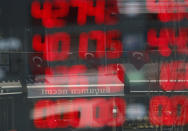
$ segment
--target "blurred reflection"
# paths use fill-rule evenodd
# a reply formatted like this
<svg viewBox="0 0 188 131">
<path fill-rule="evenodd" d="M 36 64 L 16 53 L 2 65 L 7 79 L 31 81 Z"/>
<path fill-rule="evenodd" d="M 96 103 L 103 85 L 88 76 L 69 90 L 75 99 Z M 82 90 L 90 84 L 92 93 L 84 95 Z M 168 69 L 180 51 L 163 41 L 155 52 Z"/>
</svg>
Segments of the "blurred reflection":
<svg viewBox="0 0 188 131">
<path fill-rule="evenodd" d="M 142 104 L 129 104 L 128 106 L 127 104 L 126 116 L 127 114 L 126 118 L 129 120 L 143 120 L 146 115 L 146 107 Z"/>
<path fill-rule="evenodd" d="M 145 50 L 146 46 L 146 44 L 144 40 L 144 35 L 142 34 L 132 34 L 128 33 L 130 34 L 125 34 L 125 36 L 123 38 L 124 51 L 132 51 Z"/>
<path fill-rule="evenodd" d="M 134 17 L 141 13 L 142 9 L 141 11 L 141 7 L 142 5 L 140 4 L 142 3 L 136 0 L 125 0 L 127 1 L 123 0 L 118 0 L 118 5 L 120 14 L 126 14 L 131 17 Z"/>
<path fill-rule="evenodd" d="M 4 51 L 7 50 L 16 50 L 20 48 L 21 46 L 21 41 L 17 38 L 15 38 L 11 37 L 13 38 L 1 39 L 0 42 L 0 50 Z"/>
</svg>

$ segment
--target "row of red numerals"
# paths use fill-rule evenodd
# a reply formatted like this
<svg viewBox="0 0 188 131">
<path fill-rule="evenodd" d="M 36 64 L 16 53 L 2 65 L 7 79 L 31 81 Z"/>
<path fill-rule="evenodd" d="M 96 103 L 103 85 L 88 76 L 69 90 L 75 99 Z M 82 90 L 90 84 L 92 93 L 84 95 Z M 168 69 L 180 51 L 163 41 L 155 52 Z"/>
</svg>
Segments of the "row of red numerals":
<svg viewBox="0 0 188 131">
<path fill-rule="evenodd" d="M 122 54 L 123 46 L 120 39 L 121 35 L 120 31 L 114 30 L 108 31 L 106 32 L 98 30 L 94 30 L 96 31 L 91 31 L 87 33 L 85 32 L 81 33 L 79 39 L 79 48 L 78 50 L 79 58 L 84 59 L 88 58 L 87 57 L 88 51 L 88 41 L 91 40 L 95 40 L 96 42 L 96 50 L 94 54 L 95 59 L 96 58 L 104 58 L 105 56 L 110 59 L 120 58 Z M 68 33 L 62 32 L 57 32 L 59 33 L 49 34 L 45 36 L 44 44 L 42 41 L 42 37 L 39 35 L 35 35 L 33 38 L 33 49 L 36 51 L 43 52 L 43 56 L 45 60 L 50 61 L 61 61 L 66 60 L 69 56 L 71 41 L 70 35 Z M 61 42 L 61 48 L 59 51 L 59 42 Z"/>
<path fill-rule="evenodd" d="M 86 24 L 87 20 L 87 16 L 94 16 L 95 18 L 95 23 L 98 24 L 115 24 L 117 21 L 117 14 L 119 13 L 117 4 L 117 0 L 96 0 L 95 7 L 94 5 L 94 1 L 92 0 L 53 0 L 51 1 L 47 0 L 42 3 L 42 9 L 41 7 L 41 3 L 37 1 L 32 2 L 31 10 L 31 14 L 34 18 L 43 20 L 42 21 L 42 23 L 44 27 L 51 28 L 58 27 L 62 27 L 66 25 L 66 17 L 67 17 L 69 13 L 70 7 L 78 8 L 77 18 L 77 22 L 80 26 Z M 188 1 L 183 1 L 177 2 L 169 0 L 166 1 L 162 0 L 157 1 L 155 0 L 146 0 L 146 4 L 147 10 L 151 12 L 158 13 L 158 17 L 162 22 L 177 21 L 183 20 L 184 18 L 188 18 L 188 14 L 187 13 L 186 14 Z"/>
<path fill-rule="evenodd" d="M 43 20 L 42 21 L 43 26 L 47 28 L 51 28 L 62 27 L 66 25 L 66 17 L 68 17 L 70 7 L 76 8 L 78 9 L 77 18 L 77 22 L 79 25 L 83 25 L 86 24 L 87 20 L 87 16 L 94 16 L 95 18 L 95 23 L 98 24 L 115 24 L 117 21 L 117 17 L 113 14 L 118 14 L 118 9 L 116 0 L 96 0 L 95 7 L 94 5 L 94 1 L 92 0 L 56 0 L 48 1 L 50 0 L 45 0 L 42 4 L 42 9 L 41 7 L 41 3 L 37 1 L 32 2 L 31 10 L 31 14 L 34 18 L 39 19 Z"/>
<path fill-rule="evenodd" d="M 126 119 L 126 101 L 122 98 L 111 98 L 107 99 L 103 98 L 94 98 L 90 99 L 78 98 L 80 99 L 68 100 L 60 99 L 55 101 L 53 100 L 40 100 L 36 102 L 34 107 L 33 114 L 34 124 L 36 128 L 64 128 L 68 127 L 81 128 L 91 127 L 95 128 L 97 127 L 112 126 L 122 126 Z M 163 96 L 155 96 L 150 99 L 149 106 L 149 120 L 151 124 L 156 125 L 162 125 L 169 126 L 176 125 L 180 126 L 188 124 L 188 100 L 186 96 L 175 96 L 171 97 Z"/>
<path fill-rule="evenodd" d="M 87 59 L 88 49 L 89 40 L 96 40 L 96 51 L 94 51 L 94 54 L 95 58 L 105 58 L 105 54 L 108 59 L 116 59 L 121 57 L 122 55 L 123 49 L 123 45 L 120 39 L 121 39 L 121 33 L 117 30 L 113 30 L 105 32 L 98 30 L 94 30 L 96 31 L 91 31 L 87 33 L 85 32 L 81 33 L 79 39 L 79 48 L 78 50 L 79 58 L 83 59 Z M 39 35 L 35 35 L 33 38 L 33 49 L 36 51 L 43 52 L 43 56 L 45 60 L 50 61 L 59 61 L 66 60 L 69 56 L 71 41 L 70 35 L 68 33 L 62 32 L 57 32 L 59 33 L 50 34 L 46 35 L 44 39 L 45 39 L 43 43 L 42 41 L 42 37 Z M 157 31 L 154 29 L 150 29 L 148 32 L 148 40 L 147 40 L 150 47 L 158 47 L 159 52 L 163 56 L 169 56 L 173 52 L 172 51 L 169 46 L 177 46 L 177 52 L 181 54 L 187 54 L 188 30 L 187 28 L 182 28 L 178 30 L 178 35 L 176 35 L 176 31 L 174 29 L 168 28 L 164 28 L 159 31 L 159 36 L 157 35 Z M 61 48 L 59 51 L 59 42 L 61 42 Z"/>
<path fill-rule="evenodd" d="M 172 49 L 171 51 L 170 46 L 175 46 L 177 47 L 177 51 L 179 54 L 183 54 L 187 55 L 188 53 L 188 49 L 187 45 L 188 41 L 188 29 L 186 28 L 182 28 L 178 29 L 177 33 L 176 34 L 176 30 L 171 28 L 164 28 L 160 30 L 159 33 L 154 29 L 150 29 L 148 33 L 148 42 L 151 47 L 158 47 L 158 49 L 161 55 L 164 56 L 170 56 L 171 52 L 172 54 Z M 159 35 L 156 34 L 158 33 Z"/>
</svg>

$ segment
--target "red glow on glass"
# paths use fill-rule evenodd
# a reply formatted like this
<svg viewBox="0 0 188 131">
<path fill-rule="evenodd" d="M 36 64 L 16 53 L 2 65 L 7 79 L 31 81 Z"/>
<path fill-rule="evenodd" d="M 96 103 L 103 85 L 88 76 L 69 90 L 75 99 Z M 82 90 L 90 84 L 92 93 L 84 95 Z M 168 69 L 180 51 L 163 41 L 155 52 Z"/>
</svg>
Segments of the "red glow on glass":
<svg viewBox="0 0 188 131">
<path fill-rule="evenodd" d="M 107 125 L 110 126 L 114 127 L 115 126 L 119 126 L 123 125 L 123 124 L 125 121 L 125 109 L 126 107 L 125 100 L 120 98 L 113 98 L 109 99 L 109 100 L 107 104 L 110 105 L 107 107 L 109 107 L 107 111 L 109 115 L 108 114 L 109 120 Z M 114 115 L 115 114 L 117 115 Z"/>
<path fill-rule="evenodd" d="M 181 61 L 172 61 L 174 62 L 167 63 L 163 63 L 161 67 L 160 76 L 160 87 L 164 90 L 166 91 L 181 90 L 187 89 L 188 83 L 188 66 L 185 62 Z"/>
<path fill-rule="evenodd" d="M 45 60 L 50 61 L 56 61 L 63 60 L 67 59 L 69 55 L 70 45 L 70 38 L 69 34 L 65 33 L 56 33 L 54 34 L 46 35 L 45 38 L 44 43 L 42 43 L 42 39 L 40 35 L 35 35 L 33 38 L 33 49 L 36 51 L 43 52 L 43 56 Z M 61 49 L 59 49 L 60 43 L 61 45 Z"/>
<path fill-rule="evenodd" d="M 59 89 L 56 87 L 52 87 L 49 85 L 88 85 L 88 79 L 86 75 L 85 76 L 87 68 L 83 65 L 77 65 L 70 67 L 62 66 L 58 66 L 54 68 L 46 68 L 46 74 L 45 72 L 46 79 L 45 77 L 46 81 L 45 84 L 49 86 L 49 87 L 46 88 L 46 90 L 50 90 L 51 89 L 55 90 Z M 72 89 L 78 89 L 80 90 L 89 88 L 86 86 L 80 87 L 76 87 L 72 86 L 67 88 L 69 91 L 70 87 Z M 77 93 L 79 93 L 78 91 Z"/>
<path fill-rule="evenodd" d="M 117 16 L 118 12 L 117 0 L 107 0 L 109 1 L 101 0 L 96 0 L 94 6 L 94 0 L 56 0 L 48 1 L 46 0 L 42 3 L 41 3 L 37 1 L 32 2 L 31 9 L 31 14 L 33 18 L 37 19 L 41 19 L 42 23 L 43 26 L 47 28 L 57 28 L 65 26 L 67 22 L 66 21 L 65 17 L 68 17 L 69 13 L 69 9 L 70 7 L 74 7 L 78 9 L 77 16 L 77 22 L 79 25 L 83 25 L 87 23 L 87 17 L 92 15 L 95 19 L 95 23 L 98 24 L 115 24 L 118 20 L 116 14 Z"/>
<path fill-rule="evenodd" d="M 188 100 L 186 96 L 174 96 L 171 98 L 171 102 L 173 109 L 173 110 L 175 113 L 174 124 L 178 126 L 182 126 L 186 125 L 188 121 L 186 121 L 186 118 L 188 118 L 188 113 L 187 111 L 188 107 L 187 109 L 188 105 Z M 179 114 L 178 111 L 178 109 L 179 110 Z M 178 108 L 179 106 L 179 109 Z"/>
<path fill-rule="evenodd" d="M 165 0 L 166 1 L 162 0 L 157 0 L 159 1 L 153 0 L 146 0 L 146 7 L 148 10 L 149 11 L 153 13 L 158 13 L 158 17 L 160 21 L 164 22 L 175 21 L 179 21 L 185 19 L 183 18 L 188 18 L 187 15 L 187 13 L 185 13 L 188 7 L 187 4 L 188 6 L 188 2 L 187 0 L 183 1 L 179 1 Z"/>
<path fill-rule="evenodd" d="M 88 33 L 90 34 L 83 33 L 80 35 L 79 50 L 79 54 L 80 58 L 85 59 L 88 53 L 88 40 L 89 38 L 93 40 L 96 40 L 96 50 L 95 57 L 97 58 L 101 58 L 105 56 L 105 35 L 103 31 L 92 31 L 90 32 Z"/>
<path fill-rule="evenodd" d="M 96 42 L 96 51 L 92 52 L 96 58 L 104 58 L 107 51 L 107 58 L 111 59 L 120 58 L 122 54 L 123 46 L 120 39 L 120 32 L 116 30 L 111 30 L 113 31 L 102 32 L 104 31 L 90 31 L 89 33 L 85 33 L 85 32 L 80 34 L 79 45 L 79 57 L 83 59 L 87 59 L 88 49 L 88 40 L 95 40 Z M 39 35 L 35 35 L 33 38 L 33 49 L 38 52 L 43 52 L 43 58 L 48 61 L 61 61 L 65 60 L 69 57 L 70 47 L 70 43 L 71 39 L 69 34 L 64 32 L 58 32 L 60 33 L 49 34 L 44 37 L 44 42 L 42 42 L 42 37 Z"/>
<path fill-rule="evenodd" d="M 75 65 L 71 67 L 69 71 L 69 85 L 88 85 L 89 81 L 88 83 L 88 79 L 86 75 L 85 76 L 87 69 L 84 65 Z M 86 89 L 89 87 L 85 86 L 83 87 L 71 87 L 71 89 L 79 89 L 77 88 L 82 89 Z"/>
<path fill-rule="evenodd" d="M 154 97 L 150 100 L 149 116 L 150 120 L 150 122 L 154 125 L 163 125 L 170 126 L 174 124 L 174 118 L 175 114 L 174 114 L 173 110 L 170 99 L 166 96 L 156 96 Z"/>
<path fill-rule="evenodd" d="M 34 111 L 33 115 L 34 119 L 34 124 L 36 128 L 63 128 L 71 126 L 71 127 L 78 128 L 93 127 L 114 126 L 112 127 L 120 126 L 124 123 L 125 119 L 125 109 L 126 107 L 125 100 L 121 98 L 115 98 L 105 99 L 101 98 L 87 99 L 79 98 L 81 99 L 67 100 L 59 100 L 55 101 L 49 100 L 38 100 L 34 106 Z M 95 110 L 100 110 L 98 111 Z M 79 113 L 79 118 L 78 116 Z"/>
<path fill-rule="evenodd" d="M 105 57 L 105 51 L 107 50 L 107 58 L 112 59 L 116 58 L 120 58 L 122 54 L 123 47 L 121 42 L 120 39 L 120 32 L 116 30 L 111 30 L 113 31 L 102 32 L 104 31 L 92 31 L 87 34 L 88 33 L 83 33 L 80 35 L 79 50 L 79 54 L 80 58 L 85 59 L 88 53 L 88 41 L 89 39 L 94 40 L 96 40 L 96 49 L 94 57 L 95 56 L 97 58 L 101 58 Z M 105 49 L 106 47 L 106 50 Z"/>
<path fill-rule="evenodd" d="M 42 21 L 43 26 L 49 28 L 57 27 L 61 27 L 65 25 L 66 23 L 66 21 L 62 18 L 68 15 L 69 9 L 69 2 L 66 1 L 68 0 L 53 0 L 53 2 L 47 1 L 48 0 L 44 1 L 42 8 L 41 7 L 41 3 L 37 1 L 32 2 L 31 9 L 31 14 L 34 18 L 39 19 L 43 20 Z"/>
<path fill-rule="evenodd" d="M 106 110 L 110 110 L 109 109 L 107 105 L 106 107 L 107 102 L 108 101 L 103 98 L 96 98 L 92 99 L 93 104 L 92 105 L 93 112 L 91 112 L 91 113 L 93 117 L 92 122 L 92 126 L 95 127 L 104 127 L 108 122 L 109 121 L 108 116 L 111 115 L 112 111 L 110 113 Z M 103 116 L 104 117 L 99 117 L 99 116 Z M 106 104 L 104 104 L 105 102 Z"/>
<path fill-rule="evenodd" d="M 78 7 L 78 14 L 77 21 L 79 25 L 83 25 L 86 24 L 87 18 L 87 16 L 94 16 L 95 18 L 95 22 L 96 24 L 100 24 L 104 23 L 105 6 L 105 0 L 96 0 L 96 6 L 93 6 L 94 3 L 93 0 L 71 0 L 71 5 L 74 7 Z"/>
<path fill-rule="evenodd" d="M 125 71 L 121 65 L 117 64 L 110 64 L 112 65 L 104 66 L 100 66 L 98 69 L 98 86 L 99 84 L 98 88 L 103 89 L 107 88 L 105 87 L 107 86 L 99 86 L 102 85 L 114 84 L 114 86 L 109 86 L 111 92 L 119 92 L 123 90 L 124 88 L 124 77 Z"/>
<path fill-rule="evenodd" d="M 56 114 L 55 115 L 51 115 L 55 112 L 55 102 L 51 100 L 40 100 L 42 101 L 38 101 L 35 105 L 33 116 L 35 118 L 34 120 L 34 124 L 36 128 L 57 128 L 58 122 L 55 120 L 58 118 Z"/>
<path fill-rule="evenodd" d="M 56 113 L 58 117 L 57 118 L 58 128 L 66 128 L 70 126 L 75 127 L 79 124 L 79 114 L 76 110 L 75 112 L 73 104 L 70 100 L 65 100 L 59 99 L 61 100 L 57 100 L 56 103 L 56 112 L 58 113 Z"/>
<path fill-rule="evenodd" d="M 166 96 L 154 96 L 150 101 L 149 114 L 150 122 L 154 125 L 172 126 L 175 125 L 181 126 L 186 124 L 187 123 L 187 119 L 186 121 L 188 115 L 187 112 L 187 97 L 183 96 L 174 96 L 170 98 Z M 178 109 L 179 111 L 181 113 L 178 113 Z"/>
<path fill-rule="evenodd" d="M 84 89 L 88 89 L 88 86 L 85 86 L 89 84 L 88 78 L 89 80 L 89 76 L 86 75 L 87 69 L 84 65 L 74 65 L 76 66 L 69 67 L 63 66 L 59 66 L 52 68 L 46 68 L 46 72 L 45 76 L 46 81 L 45 83 L 47 87 L 46 90 L 51 90 L 49 89 L 56 90 L 59 88 L 57 87 L 53 87 L 53 85 L 71 85 L 71 87 L 67 87 L 67 88 L 69 91 L 74 90 L 79 90 L 81 91 Z M 96 82 L 97 80 L 98 79 L 98 84 L 97 88 L 106 90 L 108 86 L 108 88 L 112 94 L 113 93 L 123 91 L 124 87 L 124 77 L 125 71 L 123 67 L 119 64 L 113 64 L 105 66 L 100 66 L 98 69 L 98 78 L 96 76 Z M 75 87 L 72 85 L 83 85 L 83 87 L 81 86 L 75 86 Z M 79 91 L 77 92 L 73 92 L 79 94 Z"/>
<path fill-rule="evenodd" d="M 151 47 L 157 47 L 158 49 L 158 50 L 162 56 L 170 56 L 172 52 L 172 51 L 169 46 L 173 46 L 177 47 L 177 52 L 181 54 L 188 54 L 188 49 L 187 45 L 188 41 L 188 32 L 187 28 L 182 28 L 178 30 L 178 35 L 176 35 L 176 31 L 174 29 L 164 28 L 160 30 L 159 35 L 158 37 L 157 35 L 157 31 L 154 29 L 150 29 L 148 32 L 148 42 Z"/>
</svg>

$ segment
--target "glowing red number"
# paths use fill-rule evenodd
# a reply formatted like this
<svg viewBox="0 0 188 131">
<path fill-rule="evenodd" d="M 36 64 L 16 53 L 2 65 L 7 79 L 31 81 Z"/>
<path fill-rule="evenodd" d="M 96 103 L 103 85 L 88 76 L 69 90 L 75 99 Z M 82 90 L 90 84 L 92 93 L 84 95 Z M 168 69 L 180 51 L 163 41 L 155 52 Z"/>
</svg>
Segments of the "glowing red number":
<svg viewBox="0 0 188 131">
<path fill-rule="evenodd" d="M 71 0 L 71 5 L 74 7 L 78 7 L 78 15 L 77 20 L 78 24 L 83 25 L 85 24 L 87 20 L 87 16 L 95 16 L 95 21 L 97 24 L 101 24 L 104 23 L 104 14 L 105 4 L 105 0 L 96 0 L 96 5 L 94 8 L 93 4 L 93 0 Z"/>
<path fill-rule="evenodd" d="M 76 111 L 78 110 L 74 110 L 74 103 L 69 100 L 57 100 L 56 103 L 56 111 L 58 118 L 57 120 L 58 124 L 58 128 L 65 128 L 70 126 L 75 127 L 77 127 L 79 124 L 79 112 Z"/>
<path fill-rule="evenodd" d="M 173 96 L 171 99 L 171 103 L 173 107 L 173 112 L 175 112 L 175 115 L 174 124 L 178 126 L 182 126 L 186 124 L 187 123 L 186 119 L 188 115 L 187 108 L 187 98 L 184 96 Z M 178 114 L 178 107 L 180 107 L 179 110 L 180 110 Z"/>
<path fill-rule="evenodd" d="M 163 90 L 168 91 L 178 90 L 182 90 L 186 88 L 188 84 L 188 66 L 185 62 L 181 61 L 176 61 L 174 62 L 169 63 L 165 63 L 161 66 L 160 77 L 160 86 Z"/>
<path fill-rule="evenodd" d="M 105 24 L 112 25 L 117 23 L 118 19 L 117 14 L 119 13 L 118 9 L 117 0 L 107 0 L 107 6 L 105 10 Z"/>
<path fill-rule="evenodd" d="M 43 7 L 41 10 L 41 6 L 40 2 L 36 1 L 33 2 L 31 8 L 31 14 L 34 18 L 39 19 L 43 20 L 42 21 L 43 26 L 47 27 L 48 28 L 61 27 L 65 25 L 66 21 L 62 19 L 64 17 L 68 15 L 69 9 L 69 4 L 67 0 L 54 0 L 53 3 L 48 1 L 46 1 L 43 3 Z"/>
<path fill-rule="evenodd" d="M 173 111 L 173 110 L 170 99 L 166 96 L 156 96 L 151 99 L 150 100 L 149 114 L 150 122 L 154 125 L 164 125 L 169 126 L 173 125 L 174 121 L 175 115 Z"/>
<path fill-rule="evenodd" d="M 121 36 L 120 32 L 116 30 L 111 30 L 113 31 L 108 31 L 106 36 L 107 38 L 106 37 L 107 41 L 107 46 L 106 44 L 107 48 L 106 46 L 107 50 L 107 58 L 113 59 L 118 58 L 120 58 L 122 54 L 123 47 L 121 41 L 119 40 Z"/>
<path fill-rule="evenodd" d="M 187 118 L 187 111 L 188 107 L 187 102 L 187 98 L 184 96 L 175 96 L 170 98 L 166 96 L 154 96 L 150 101 L 149 115 L 150 121 L 153 125 L 160 125 L 171 126 L 175 124 L 176 125 L 180 126 L 185 125 L 188 121 L 186 120 Z"/>
<path fill-rule="evenodd" d="M 108 116 L 109 120 L 107 124 L 109 126 L 110 126 L 114 127 L 123 125 L 123 122 L 124 124 L 126 118 L 125 115 L 125 109 L 126 107 L 125 100 L 120 98 L 111 98 L 107 101 L 110 101 L 106 104 L 108 104 L 108 108 L 107 111 L 109 115 Z"/>
<path fill-rule="evenodd" d="M 65 128 L 70 126 L 76 128 L 94 127 L 113 126 L 122 126 L 125 121 L 125 112 L 126 104 L 124 99 L 120 98 L 111 98 L 107 100 L 102 98 L 96 98 L 92 99 L 76 99 L 71 101 L 69 100 L 59 100 L 55 101 L 47 100 L 40 100 L 35 104 L 34 109 L 33 118 L 34 116 L 34 124 L 36 128 Z"/>
<path fill-rule="evenodd" d="M 96 58 L 100 58 L 104 57 L 105 53 L 105 36 L 104 32 L 100 31 L 91 31 L 89 34 L 83 33 L 80 35 L 79 50 L 79 54 L 80 58 L 85 59 L 88 53 L 88 40 L 89 38 L 93 40 L 94 40 L 98 41 L 95 43 L 97 44 L 95 56 Z"/>
<path fill-rule="evenodd" d="M 160 49 L 158 49 L 161 55 L 164 56 L 169 56 L 171 54 L 171 50 L 168 46 L 170 40 L 171 32 L 167 29 L 161 29 L 159 36 L 160 37 L 157 37 L 157 33 L 154 29 L 150 29 L 152 30 L 149 30 L 148 35 L 148 41 L 149 45 L 154 47 L 158 47 Z"/>
<path fill-rule="evenodd" d="M 58 125 L 57 121 L 55 120 L 57 120 L 57 116 L 55 114 L 54 116 L 55 108 L 55 103 L 53 101 L 49 100 L 40 100 L 42 101 L 38 101 L 35 105 L 34 112 L 33 117 L 34 115 L 34 123 L 35 127 L 40 128 L 56 128 Z"/>
<path fill-rule="evenodd" d="M 108 111 L 107 113 L 108 107 L 106 104 L 103 104 L 108 102 L 108 101 L 102 98 L 95 98 L 93 99 L 92 100 L 92 110 L 93 108 L 92 115 L 92 119 L 93 117 L 92 122 L 92 127 L 104 127 L 108 121 L 109 120 L 108 118 L 110 114 L 109 113 Z M 110 113 L 112 113 L 111 111 Z"/>
<path fill-rule="evenodd" d="M 90 101 L 86 99 L 78 99 L 74 100 L 74 110 L 80 113 L 80 117 L 78 126 L 74 127 L 76 128 L 79 128 L 90 127 L 92 122 L 92 110 Z"/>
<path fill-rule="evenodd" d="M 56 33 L 54 34 L 45 36 L 45 40 L 44 43 L 42 43 L 42 39 L 40 35 L 35 35 L 33 38 L 33 48 L 35 51 L 39 51 L 43 52 L 44 56 L 43 56 L 45 60 L 50 61 L 58 61 L 67 59 L 69 55 L 70 45 L 70 38 L 69 34 L 65 33 Z M 61 44 L 61 48 L 59 49 L 60 44 Z"/>
<path fill-rule="evenodd" d="M 110 64 L 112 65 L 104 66 L 100 66 L 98 69 L 98 88 L 100 89 L 104 89 L 108 87 L 109 88 L 111 92 L 119 92 L 123 90 L 124 88 L 124 72 L 125 74 L 123 67 L 121 65 L 117 64 Z"/>
<path fill-rule="evenodd" d="M 185 17 L 185 13 L 159 13 L 158 16 L 159 20 L 163 22 L 175 21 L 179 21 L 184 19 Z"/>
<path fill-rule="evenodd" d="M 188 54 L 187 52 L 188 50 L 187 44 L 188 40 L 187 35 L 188 37 L 188 30 L 183 28 L 184 29 L 179 29 L 178 32 L 179 33 L 177 36 L 175 30 L 171 29 L 164 28 L 166 29 L 160 29 L 159 37 L 157 37 L 157 32 L 153 29 L 151 29 L 148 33 L 148 42 L 150 46 L 154 47 L 158 47 L 160 49 L 158 49 L 161 55 L 164 56 L 170 56 L 170 55 L 172 52 L 170 48 L 169 49 L 169 45 L 176 46 L 177 46 L 177 49 L 178 53 L 183 54 Z"/>
<path fill-rule="evenodd" d="M 88 53 L 88 42 L 89 38 L 93 40 L 96 40 L 97 42 L 96 50 L 95 55 L 96 58 L 100 58 L 105 57 L 105 47 L 107 51 L 107 58 L 113 59 L 115 58 L 119 58 L 121 57 L 123 48 L 122 45 L 121 41 L 117 39 L 120 39 L 120 32 L 115 30 L 111 30 L 113 31 L 108 31 L 105 36 L 105 32 L 99 31 L 92 31 L 88 33 L 90 34 L 84 33 L 83 32 L 80 36 L 79 49 L 79 54 L 80 58 L 85 59 Z"/>
</svg>

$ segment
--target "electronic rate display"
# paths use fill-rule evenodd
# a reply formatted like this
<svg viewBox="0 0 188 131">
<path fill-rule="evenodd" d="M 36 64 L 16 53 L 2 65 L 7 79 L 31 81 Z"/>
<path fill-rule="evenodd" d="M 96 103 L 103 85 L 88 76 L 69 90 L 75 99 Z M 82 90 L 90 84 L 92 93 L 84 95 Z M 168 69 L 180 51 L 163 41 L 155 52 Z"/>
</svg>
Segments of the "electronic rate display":
<svg viewBox="0 0 188 131">
<path fill-rule="evenodd" d="M 15 17 L 21 15 L 23 18 L 18 19 L 16 25 L 9 23 L 9 28 L 14 28 L 12 35 L 9 31 L 7 38 L 2 42 L 0 38 L 0 43 L 10 43 L 11 39 L 13 44 L 7 47 L 9 54 L 9 61 L 0 68 L 4 73 L 0 81 L 4 81 L 9 79 L 20 80 L 24 89 L 23 94 L 22 107 L 15 107 L 17 112 L 16 119 L 19 115 L 23 125 L 18 124 L 13 128 L 25 131 L 58 131 L 62 130 L 71 131 L 109 131 L 140 130 L 188 130 L 188 101 L 187 97 L 188 87 L 188 66 L 187 62 L 188 48 L 188 11 L 187 13 L 188 4 L 187 0 L 110 0 L 30 0 L 18 6 L 15 3 L 15 8 L 26 9 L 11 11 Z M 16 75 L 15 70 L 19 72 L 19 77 Z M 4 66 L 11 69 L 5 70 Z M 23 25 L 18 24 L 21 20 Z M 1 52 L 2 55 L 8 52 Z M 11 15 L 10 20 L 13 19 Z"/>
</svg>

